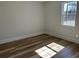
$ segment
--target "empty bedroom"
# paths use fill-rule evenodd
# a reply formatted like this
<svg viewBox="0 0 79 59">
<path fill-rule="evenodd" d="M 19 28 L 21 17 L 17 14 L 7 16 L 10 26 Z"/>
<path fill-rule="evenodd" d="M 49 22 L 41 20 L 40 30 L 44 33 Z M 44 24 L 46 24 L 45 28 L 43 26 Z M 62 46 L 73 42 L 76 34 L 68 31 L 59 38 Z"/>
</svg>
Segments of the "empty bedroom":
<svg viewBox="0 0 79 59">
<path fill-rule="evenodd" d="M 79 5 L 78 7 L 79 3 L 78 1 L 0 1 L 0 58 L 79 58 Z"/>
</svg>

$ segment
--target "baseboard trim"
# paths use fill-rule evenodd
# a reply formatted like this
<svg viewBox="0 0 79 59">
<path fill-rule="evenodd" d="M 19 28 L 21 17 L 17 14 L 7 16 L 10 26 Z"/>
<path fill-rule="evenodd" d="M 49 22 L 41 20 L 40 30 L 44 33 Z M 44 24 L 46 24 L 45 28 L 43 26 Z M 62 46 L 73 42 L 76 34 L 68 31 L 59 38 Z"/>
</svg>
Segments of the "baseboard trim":
<svg viewBox="0 0 79 59">
<path fill-rule="evenodd" d="M 76 43 L 78 43 L 79 45 L 79 40 L 74 38 L 73 39 L 69 38 L 66 37 L 60 34 L 49 32 L 44 33 L 46 32 L 37 32 L 39 33 L 35 33 L 27 35 L 26 35 L 15 37 L 10 38 L 6 39 L 0 40 L 0 44 L 2 44 L 14 41 L 19 40 L 25 38 L 27 38 L 39 35 L 43 34 L 47 34 L 53 36 L 66 40 Z"/>
<path fill-rule="evenodd" d="M 73 42 L 79 44 L 79 40 L 75 38 L 72 39 L 70 36 L 70 38 L 60 34 L 49 32 L 46 33 L 49 35 L 54 36 L 65 40 Z"/>
<path fill-rule="evenodd" d="M 0 40 L 0 44 L 2 44 L 14 41 L 19 40 L 25 38 L 27 38 L 39 35 L 44 34 L 44 32 L 37 32 L 39 33 L 35 33 L 27 35 L 26 35 L 15 37 L 10 38 L 6 39 Z"/>
</svg>

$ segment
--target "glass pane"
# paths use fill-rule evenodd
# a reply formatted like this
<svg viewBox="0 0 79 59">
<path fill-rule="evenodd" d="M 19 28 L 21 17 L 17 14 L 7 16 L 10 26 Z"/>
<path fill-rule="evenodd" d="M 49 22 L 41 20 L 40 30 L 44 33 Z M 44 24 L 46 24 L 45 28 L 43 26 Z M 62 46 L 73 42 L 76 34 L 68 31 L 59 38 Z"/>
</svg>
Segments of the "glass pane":
<svg viewBox="0 0 79 59">
<path fill-rule="evenodd" d="M 76 11 L 76 3 L 70 2 L 68 4 L 68 9 L 67 10 L 69 14 L 75 13 Z"/>
<path fill-rule="evenodd" d="M 67 10 L 67 3 L 65 3 L 64 6 L 64 12 L 68 11 Z"/>
</svg>

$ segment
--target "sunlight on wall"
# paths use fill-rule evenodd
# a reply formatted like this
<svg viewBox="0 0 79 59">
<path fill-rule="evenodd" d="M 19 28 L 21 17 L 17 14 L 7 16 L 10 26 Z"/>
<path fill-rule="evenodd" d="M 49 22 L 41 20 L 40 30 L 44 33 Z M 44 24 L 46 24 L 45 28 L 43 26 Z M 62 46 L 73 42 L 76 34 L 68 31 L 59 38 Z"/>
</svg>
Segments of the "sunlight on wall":
<svg viewBox="0 0 79 59">
<path fill-rule="evenodd" d="M 65 47 L 54 42 L 51 43 L 46 46 L 43 46 L 43 47 L 36 50 L 35 51 L 37 54 L 44 58 L 49 58 L 53 56 L 63 49 Z"/>
</svg>

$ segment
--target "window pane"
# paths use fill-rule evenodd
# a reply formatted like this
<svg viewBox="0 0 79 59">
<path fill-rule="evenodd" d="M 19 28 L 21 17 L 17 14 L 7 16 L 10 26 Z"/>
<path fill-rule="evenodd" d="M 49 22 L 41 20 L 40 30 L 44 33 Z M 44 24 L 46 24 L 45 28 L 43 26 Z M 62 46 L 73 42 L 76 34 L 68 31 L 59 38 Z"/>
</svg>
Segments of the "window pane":
<svg viewBox="0 0 79 59">
<path fill-rule="evenodd" d="M 69 3 L 68 6 L 68 10 L 67 10 L 69 14 L 75 13 L 76 11 L 76 4 Z"/>
<path fill-rule="evenodd" d="M 68 11 L 67 10 L 67 3 L 65 3 L 64 6 L 64 12 Z"/>
</svg>

